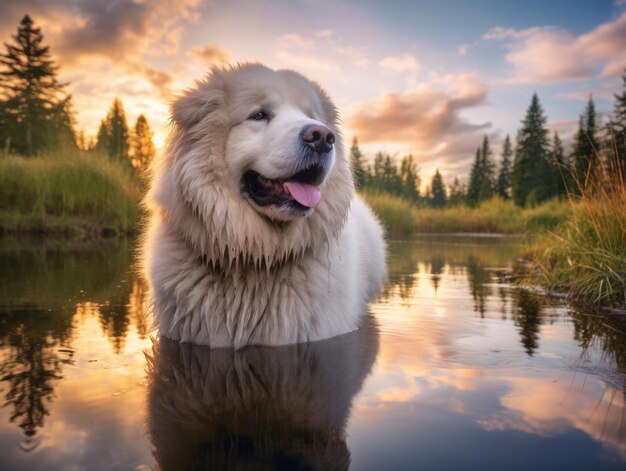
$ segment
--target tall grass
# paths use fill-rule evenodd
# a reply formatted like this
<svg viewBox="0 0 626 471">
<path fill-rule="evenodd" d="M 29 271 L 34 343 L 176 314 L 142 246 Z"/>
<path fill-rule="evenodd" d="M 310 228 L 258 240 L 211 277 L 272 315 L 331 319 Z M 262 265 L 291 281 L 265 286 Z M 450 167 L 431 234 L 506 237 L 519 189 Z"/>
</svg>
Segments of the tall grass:
<svg viewBox="0 0 626 471">
<path fill-rule="evenodd" d="M 534 208 L 525 209 L 517 207 L 514 203 L 497 197 L 484 202 L 478 207 L 456 206 L 439 209 L 425 207 L 418 208 L 402 198 L 389 194 L 366 191 L 361 193 L 364 198 L 374 209 L 392 236 L 405 236 L 415 233 L 494 233 L 519 234 L 554 227 L 568 218 L 571 212 L 570 205 L 565 202 L 556 200 L 545 203 Z"/>
<path fill-rule="evenodd" d="M 626 307 L 626 185 L 621 172 L 617 171 L 610 176 L 604 175 L 592 185 L 588 185 L 586 190 L 581 189 L 582 197 L 572 197 L 573 212 L 571 217 L 554 231 L 534 243 L 528 250 L 533 262 L 530 279 L 553 289 L 565 290 L 570 297 L 578 301 L 595 306 Z"/>
<path fill-rule="evenodd" d="M 407 236 L 415 232 L 416 222 L 419 217 L 419 210 L 407 200 L 391 194 L 382 192 L 362 191 L 361 195 L 370 205 L 383 223 L 388 233 L 394 236 Z"/>
<path fill-rule="evenodd" d="M 129 169 L 120 162 L 111 161 L 105 155 L 77 153 L 48 154 L 30 158 L 5 155 L 0 159 L 0 232 L 17 234 L 34 233 L 80 236 L 110 234 L 127 234 L 133 232 L 139 216 L 140 184 Z"/>
</svg>

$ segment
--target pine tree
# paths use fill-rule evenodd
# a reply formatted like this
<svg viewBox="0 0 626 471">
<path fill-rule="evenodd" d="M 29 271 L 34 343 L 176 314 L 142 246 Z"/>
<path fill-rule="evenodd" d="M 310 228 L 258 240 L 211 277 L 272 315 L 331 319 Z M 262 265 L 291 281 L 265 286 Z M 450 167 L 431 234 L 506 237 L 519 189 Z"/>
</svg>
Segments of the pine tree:
<svg viewBox="0 0 626 471">
<path fill-rule="evenodd" d="M 402 184 L 402 195 L 410 201 L 417 203 L 420 196 L 419 190 L 420 182 L 419 171 L 416 162 L 411 154 L 402 159 L 400 170 L 400 177 Z"/>
<path fill-rule="evenodd" d="M 481 185 L 479 191 L 479 199 L 478 197 L 479 204 L 489 199 L 493 196 L 493 190 L 488 178 L 484 178 L 482 179 L 481 180 Z"/>
<path fill-rule="evenodd" d="M 384 157 L 382 152 L 377 152 L 375 156 L 373 168 L 372 179 L 372 186 L 379 191 L 383 191 L 384 181 Z"/>
<path fill-rule="evenodd" d="M 607 158 L 608 170 L 611 175 L 616 175 L 620 173 L 622 181 L 626 181 L 626 69 L 625 73 L 622 77 L 623 83 L 623 89 L 621 94 L 615 94 L 615 100 L 614 108 L 607 125 L 605 143 Z"/>
<path fill-rule="evenodd" d="M 400 194 L 402 190 L 400 182 L 400 179 L 397 168 L 394 164 L 389 154 L 387 154 L 384 160 L 383 169 L 383 190 L 389 193 L 396 194 Z"/>
<path fill-rule="evenodd" d="M 100 152 L 108 155 L 110 145 L 111 137 L 111 133 L 110 129 L 106 120 L 101 120 L 99 128 L 96 139 L 95 149 Z"/>
<path fill-rule="evenodd" d="M 503 144 L 502 153 L 502 159 L 496 185 L 496 193 L 502 198 L 506 200 L 510 199 L 511 195 L 510 193 L 511 189 L 511 169 L 513 152 L 509 135 L 507 135 Z"/>
<path fill-rule="evenodd" d="M 76 143 L 77 147 L 81 150 L 88 150 L 88 145 L 87 140 L 85 136 L 84 130 L 81 129 L 78 134 L 76 139 Z"/>
<path fill-rule="evenodd" d="M 446 190 L 442 177 L 438 169 L 432 179 L 430 188 L 431 194 L 431 204 L 433 207 L 440 208 L 445 206 L 447 201 Z"/>
<path fill-rule="evenodd" d="M 566 196 L 570 190 L 571 192 L 574 186 L 570 169 L 568 164 L 565 160 L 564 151 L 562 143 L 557 132 L 555 131 L 553 138 L 552 146 L 550 154 L 552 164 L 557 168 L 556 177 L 556 188 L 557 196 Z"/>
<path fill-rule="evenodd" d="M 488 137 L 484 135 L 483 143 L 481 148 L 480 163 L 479 167 L 480 169 L 480 179 L 478 201 L 479 203 L 492 197 L 495 177 L 495 170 L 494 165 L 491 160 L 491 152 L 489 144 Z"/>
<path fill-rule="evenodd" d="M 98 138 L 96 148 L 106 152 L 109 157 L 124 161 L 128 161 L 129 151 L 129 132 L 124 111 L 122 102 L 117 98 L 115 98 L 107 114 L 106 119 L 102 121 L 98 133 Z"/>
<path fill-rule="evenodd" d="M 156 149 L 152 139 L 153 133 L 150 129 L 148 122 L 144 115 L 141 113 L 137 119 L 131 141 L 131 160 L 133 167 L 137 170 L 140 175 L 144 174 L 156 153 Z"/>
<path fill-rule="evenodd" d="M 470 175 L 469 180 L 467 194 L 467 201 L 468 205 L 473 206 L 477 204 L 479 200 L 481 181 L 481 151 L 480 146 L 476 152 L 475 159 L 470 171 Z"/>
<path fill-rule="evenodd" d="M 554 183 L 554 168 L 549 161 L 549 152 L 548 131 L 546 127 L 546 119 L 536 94 L 533 94 L 532 100 L 522 124 L 522 128 L 518 132 L 512 175 L 512 194 L 514 202 L 519 206 L 525 206 L 529 199 L 539 203 L 555 195 Z"/>
<path fill-rule="evenodd" d="M 361 189 L 365 187 L 366 183 L 366 172 L 363 166 L 363 156 L 358 146 L 358 142 L 356 137 L 354 137 L 353 142 L 351 149 L 351 158 L 353 174 L 356 189 Z"/>
<path fill-rule="evenodd" d="M 111 157 L 118 158 L 122 160 L 128 158 L 129 146 L 129 131 L 122 103 L 117 97 L 115 99 L 107 117 L 110 127 L 111 132 L 110 137 L 109 154 Z"/>
<path fill-rule="evenodd" d="M 455 177 L 453 183 L 450 187 L 448 203 L 451 206 L 456 206 L 462 204 L 464 201 L 465 195 L 465 191 L 464 187 L 460 183 L 458 177 Z"/>
<path fill-rule="evenodd" d="M 595 107 L 592 98 L 590 97 L 584 112 L 579 121 L 579 126 L 574 143 L 574 147 L 571 158 L 576 186 L 583 190 L 596 181 L 601 170 L 601 164 L 599 156 L 600 149 L 600 145 L 597 138 L 597 129 Z"/>
<path fill-rule="evenodd" d="M 11 149 L 25 155 L 31 155 L 38 151 L 68 145 L 75 147 L 74 120 L 71 108 L 71 96 L 64 92 L 65 85 L 57 81 L 58 68 L 50 57 L 49 47 L 42 44 L 43 38 L 40 28 L 34 27 L 32 19 L 26 14 L 21 21 L 16 35 L 12 36 L 12 44 L 5 43 L 6 53 L 0 55 L 0 132 L 0 143 L 4 144 L 9 138 Z"/>
</svg>

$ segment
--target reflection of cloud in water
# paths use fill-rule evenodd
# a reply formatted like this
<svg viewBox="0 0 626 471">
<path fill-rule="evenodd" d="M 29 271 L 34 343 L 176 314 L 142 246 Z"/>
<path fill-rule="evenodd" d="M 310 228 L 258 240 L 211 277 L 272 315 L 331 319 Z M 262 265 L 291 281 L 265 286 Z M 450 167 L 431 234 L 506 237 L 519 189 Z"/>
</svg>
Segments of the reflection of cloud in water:
<svg viewBox="0 0 626 471">
<path fill-rule="evenodd" d="M 147 393 L 144 350 L 152 345 L 144 312 L 145 292 L 128 270 L 130 255 L 118 246 L 91 251 L 51 251 L 39 245 L 19 253 L 0 249 L 0 275 L 0 396 L 6 407 L 0 408 L 0 468 L 16 470 L 78 468 L 149 468 L 155 462 L 189 458 L 190 447 L 196 449 L 202 459 L 223 456 L 226 449 L 238 443 L 239 461 L 245 463 L 253 451 L 264 456 L 278 449 L 283 455 L 321 461 L 330 457 L 341 465 L 349 458 L 352 469 L 464 469 L 469 467 L 489 469 L 598 469 L 598 465 L 620 469 L 625 460 L 626 319 L 578 311 L 514 288 L 508 282 L 508 269 L 515 256 L 515 242 L 438 237 L 412 242 L 391 243 L 390 280 L 384 296 L 370 308 L 380 327 L 380 352 L 372 368 L 379 341 L 362 342 L 355 336 L 343 346 L 326 343 L 231 355 L 186 347 L 158 351 Z M 150 411 L 150 437 L 144 422 Z M 160 444 L 153 455 L 150 440 Z"/>
<path fill-rule="evenodd" d="M 499 379 L 510 386 L 509 392 L 500 398 L 504 410 L 478 419 L 479 423 L 487 430 L 516 430 L 543 436 L 553 436 L 566 433 L 572 429 L 581 430 L 594 439 L 619 451 L 622 457 L 626 459 L 626 444 L 624 440 L 626 431 L 624 393 L 613 388 L 593 377 L 573 374 L 569 377 L 563 377 L 559 379 L 541 378 L 504 377 Z"/>
<path fill-rule="evenodd" d="M 229 349 L 210 349 L 161 339 L 150 362 L 149 428 L 156 459 L 162 469 L 210 469 L 226 467 L 240 469 L 274 467 L 289 469 L 347 469 L 351 454 L 345 444 L 345 429 L 354 396 L 358 393 L 375 360 L 378 349 L 378 330 L 369 316 L 362 327 L 356 331 L 330 340 L 279 348 L 250 347 L 237 351 Z"/>
<path fill-rule="evenodd" d="M 382 422 L 381 413 L 391 416 L 399 412 L 404 423 L 397 424 L 398 429 L 411 430 L 417 437 L 429 421 L 419 422 L 428 411 L 449 411 L 449 426 L 458 429 L 469 427 L 489 434 L 492 445 L 507 436 L 506 431 L 515 431 L 534 436 L 576 442 L 571 435 L 582 431 L 587 440 L 600 442 L 609 456 L 626 458 L 625 427 L 624 382 L 613 388 L 611 376 L 598 376 L 598 370 L 579 375 L 584 363 L 604 365 L 613 357 L 620 371 L 624 372 L 625 336 L 616 334 L 622 327 L 599 328 L 602 321 L 589 325 L 593 317 L 582 315 L 570 317 L 567 309 L 556 307 L 548 300 L 518 289 L 494 289 L 487 284 L 502 283 L 502 273 L 487 268 L 501 266 L 489 257 L 477 258 L 470 247 L 465 253 L 458 246 L 450 256 L 433 246 L 425 254 L 405 249 L 400 274 L 392 267 L 387 296 L 372 308 L 383 331 L 379 361 L 357 404 L 350 433 L 361 438 L 362 428 L 368 424 Z M 437 293 L 422 282 L 435 273 L 439 276 Z M 409 293 L 394 283 L 414 277 L 415 281 Z M 440 256 L 442 260 L 436 270 L 428 268 L 434 264 L 428 261 Z M 571 339 L 575 337 L 585 349 L 583 356 Z M 460 273 L 451 269 L 453 263 L 465 264 Z M 425 268 L 412 272 L 401 272 L 408 266 Z M 442 414 L 438 427 L 448 428 Z M 476 302 L 475 306 L 465 302 L 469 294 Z M 397 442 L 403 441 L 400 437 L 391 432 Z M 407 450 L 395 450 L 402 455 Z"/>
</svg>

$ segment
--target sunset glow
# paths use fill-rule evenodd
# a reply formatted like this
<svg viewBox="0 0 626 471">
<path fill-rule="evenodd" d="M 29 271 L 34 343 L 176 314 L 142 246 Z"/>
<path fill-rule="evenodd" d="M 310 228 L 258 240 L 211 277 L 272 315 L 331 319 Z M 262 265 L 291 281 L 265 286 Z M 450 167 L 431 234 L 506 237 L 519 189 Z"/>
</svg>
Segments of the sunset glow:
<svg viewBox="0 0 626 471">
<path fill-rule="evenodd" d="M 611 108 L 612 93 L 618 91 L 626 61 L 626 4 L 622 1 L 585 2 L 567 6 L 567 15 L 562 12 L 563 3 L 530 1 L 522 4 L 487 2 L 479 6 L 459 1 L 438 5 L 427 2 L 395 2 L 392 6 L 378 2 L 272 1 L 132 0 L 109 2 L 82 0 L 75 2 L 28 0 L 4 3 L 0 9 L 0 36 L 7 41 L 26 12 L 42 30 L 60 69 L 60 78 L 69 84 L 80 129 L 92 138 L 115 96 L 122 98 L 130 124 L 143 112 L 153 127 L 157 146 L 162 147 L 168 132 L 169 104 L 176 94 L 206 74 L 210 66 L 246 61 L 261 62 L 273 68 L 292 68 L 316 80 L 331 93 L 342 113 L 347 139 L 357 136 L 368 158 L 379 149 L 401 156 L 412 151 L 418 160 L 422 175 L 429 177 L 438 166 L 448 182 L 457 175 L 464 179 L 482 135 L 488 134 L 497 152 L 506 133 L 514 137 L 533 90 L 537 91 L 545 107 L 551 129 L 559 132 L 568 146 L 588 95 L 592 95 L 603 118 Z"/>
</svg>

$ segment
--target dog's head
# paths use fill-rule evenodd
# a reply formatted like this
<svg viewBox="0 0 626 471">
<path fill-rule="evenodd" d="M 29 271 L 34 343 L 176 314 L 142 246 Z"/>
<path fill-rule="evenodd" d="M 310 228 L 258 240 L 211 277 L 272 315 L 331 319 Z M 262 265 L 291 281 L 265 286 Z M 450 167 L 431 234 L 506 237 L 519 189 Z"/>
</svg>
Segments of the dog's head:
<svg viewBox="0 0 626 471">
<path fill-rule="evenodd" d="M 353 191 L 352 180 L 337 124 L 337 111 L 324 91 L 314 83 L 293 71 L 274 71 L 260 65 L 244 65 L 228 69 L 214 69 L 210 75 L 174 103 L 172 118 L 174 128 L 160 169 L 153 184 L 152 198 L 193 244 L 212 260 L 230 263 L 234 258 L 272 264 L 279 260 L 295 256 L 338 235 L 345 221 Z"/>
</svg>

